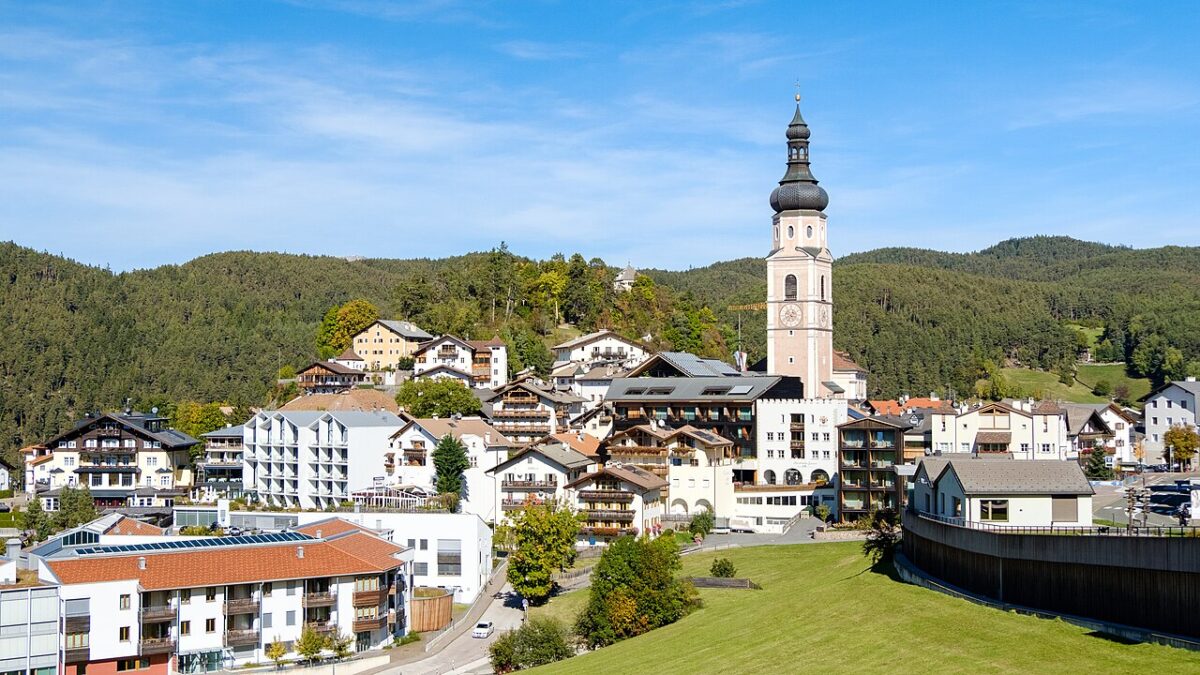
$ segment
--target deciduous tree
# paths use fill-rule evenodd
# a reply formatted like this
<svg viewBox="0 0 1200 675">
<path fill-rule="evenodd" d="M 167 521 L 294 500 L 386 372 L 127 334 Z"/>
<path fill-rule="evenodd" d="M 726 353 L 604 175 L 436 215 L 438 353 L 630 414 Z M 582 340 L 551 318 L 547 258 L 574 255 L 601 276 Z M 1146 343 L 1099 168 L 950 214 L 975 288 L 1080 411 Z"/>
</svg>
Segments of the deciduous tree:
<svg viewBox="0 0 1200 675">
<path fill-rule="evenodd" d="M 402 384 L 396 396 L 396 402 L 410 414 L 418 418 L 439 417 L 449 417 L 455 414 L 467 415 L 478 413 L 480 409 L 479 399 L 462 383 L 454 379 L 442 378 L 409 380 Z"/>
<path fill-rule="evenodd" d="M 1177 461 L 1190 468 L 1193 459 L 1200 447 L 1200 437 L 1195 426 L 1189 425 L 1174 425 L 1163 434 L 1164 447 L 1170 447 L 1172 462 Z"/>
<path fill-rule="evenodd" d="M 515 591 L 534 605 L 543 604 L 550 596 L 555 586 L 551 575 L 570 566 L 576 556 L 575 541 L 580 527 L 581 517 L 564 504 L 550 501 L 543 503 L 529 503 L 513 515 L 511 529 L 514 548 L 510 555 L 507 576 Z"/>
<path fill-rule="evenodd" d="M 324 316 L 317 335 L 317 350 L 320 357 L 326 359 L 338 355 L 351 345 L 352 339 L 355 335 L 379 319 L 379 312 L 375 305 L 364 299 L 353 299 L 340 306 L 331 307 Z"/>
</svg>

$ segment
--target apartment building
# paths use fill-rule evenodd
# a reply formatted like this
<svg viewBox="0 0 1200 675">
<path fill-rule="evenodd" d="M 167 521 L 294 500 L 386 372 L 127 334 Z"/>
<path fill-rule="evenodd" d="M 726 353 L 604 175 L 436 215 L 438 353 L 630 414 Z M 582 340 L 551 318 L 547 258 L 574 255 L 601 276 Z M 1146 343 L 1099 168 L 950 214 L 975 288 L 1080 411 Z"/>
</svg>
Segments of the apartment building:
<svg viewBox="0 0 1200 675">
<path fill-rule="evenodd" d="M 1145 425 L 1145 436 L 1144 445 L 1146 457 L 1143 461 L 1148 464 L 1167 462 L 1168 451 L 1163 441 L 1166 431 L 1175 426 L 1197 426 L 1197 406 L 1200 401 L 1200 382 L 1190 377 L 1182 381 L 1176 381 L 1166 384 L 1152 392 L 1144 398 L 1143 418 Z"/>
<path fill-rule="evenodd" d="M 900 417 L 876 416 L 846 422 L 838 427 L 839 451 L 839 468 L 837 514 L 840 522 L 850 522 L 869 516 L 871 512 L 885 508 L 895 510 L 900 509 L 902 485 L 894 467 L 902 462 L 905 433 L 909 427 Z"/>
<path fill-rule="evenodd" d="M 604 545 L 621 536 L 647 533 L 655 536 L 661 532 L 668 484 L 661 477 L 634 466 L 608 464 L 595 471 L 585 473 L 564 486 L 569 500 L 577 511 L 583 515 L 584 520 L 579 533 L 578 544 L 588 546 Z"/>
<path fill-rule="evenodd" d="M 251 536 L 186 538 L 161 537 L 147 543 L 111 545 L 84 530 L 60 540 L 58 547 L 39 547 L 43 554 L 31 555 L 43 580 L 58 585 L 65 609 L 66 675 L 81 675 L 87 670 L 101 672 L 135 670 L 157 673 L 206 671 L 269 661 L 264 650 L 278 640 L 291 651 L 304 627 L 352 638 L 356 651 L 382 647 L 405 632 L 409 598 L 411 553 L 359 526 L 327 527 L 322 538 L 295 531 Z"/>
<path fill-rule="evenodd" d="M 265 411 L 257 414 L 243 425 L 243 488 L 261 501 L 274 506 L 322 509 L 338 505 L 349 498 L 351 488 L 370 485 L 383 478 L 387 454 L 390 450 L 390 439 L 406 422 L 392 412 L 379 410 L 372 412 L 346 411 Z"/>
<path fill-rule="evenodd" d="M 465 485 L 459 508 L 460 512 L 476 514 L 488 523 L 497 521 L 495 477 L 487 471 L 505 460 L 515 445 L 493 426 L 479 417 L 412 419 L 389 438 L 390 451 L 385 455 L 384 471 L 388 484 L 416 486 L 435 492 L 436 471 L 433 459 L 433 450 L 442 439 L 450 436 L 464 445 L 470 466 L 464 473 Z"/>
<path fill-rule="evenodd" d="M 190 449 L 198 444 L 197 440 L 168 426 L 168 419 L 155 413 L 127 411 L 114 413 L 92 413 L 77 422 L 73 428 L 41 444 L 25 448 L 25 486 L 30 494 L 46 495 L 67 486 L 88 485 L 98 506 L 117 508 L 136 505 L 135 492 L 139 491 L 151 495 L 160 491 L 170 495 L 181 494 L 193 486 Z"/>
<path fill-rule="evenodd" d="M 1078 459 L 1068 438 L 1066 416 L 1061 406 L 1052 402 L 1038 402 L 1031 400 L 983 403 L 951 410 L 933 410 L 931 416 L 931 436 L 934 454 L 963 453 L 982 455 L 1007 454 L 1016 459 Z"/>
<path fill-rule="evenodd" d="M 421 344 L 435 337 L 410 322 L 406 321 L 381 319 L 368 326 L 353 337 L 350 346 L 355 356 L 362 359 L 364 369 L 372 371 L 397 370 L 400 358 L 411 357 Z"/>
<path fill-rule="evenodd" d="M 483 401 L 493 406 L 490 417 L 494 426 L 514 442 L 521 443 L 532 442 L 544 436 L 569 430 L 571 421 L 583 413 L 583 399 L 570 393 L 557 391 L 546 387 L 531 378 L 527 377 L 509 383 L 497 389 L 491 394 L 484 397 Z"/>
<path fill-rule="evenodd" d="M 1080 456 L 1092 452 L 1104 452 L 1106 465 L 1112 468 L 1125 467 L 1131 469 L 1136 465 L 1132 436 L 1137 417 L 1113 403 L 1088 404 L 1060 403 L 1064 411 L 1067 427 L 1067 434 L 1073 453 Z"/>
<path fill-rule="evenodd" d="M 633 368 L 647 359 L 650 355 L 649 349 L 639 343 L 625 338 L 610 330 L 600 330 L 553 346 L 555 366 L 568 363 L 585 364 L 590 366 L 609 365 L 626 369 Z"/>
<path fill-rule="evenodd" d="M 16 538 L 8 541 L 5 560 L 0 561 L 0 672 L 12 675 L 58 675 L 62 673 L 60 655 L 60 602 L 58 586 L 40 580 L 35 572 L 17 568 L 20 557 L 20 542 Z M 68 605 L 68 623 L 73 625 L 79 622 L 80 606 Z M 65 654 L 71 657 L 73 646 L 67 643 Z M 90 621 L 84 607 L 82 622 Z"/>
<path fill-rule="evenodd" d="M 414 377 L 433 378 L 450 378 L 459 380 L 469 387 L 496 389 L 508 383 L 507 346 L 498 337 L 485 341 L 468 341 L 446 334 L 423 343 L 414 352 Z"/>
<path fill-rule="evenodd" d="M 566 486 L 597 467 L 596 460 L 577 451 L 561 441 L 543 441 L 525 447 L 486 472 L 498 479 L 493 482 L 496 492 L 495 502 L 499 505 L 500 513 L 499 520 L 506 520 L 509 514 L 522 508 L 530 501 L 539 502 L 568 500 Z"/>
<path fill-rule="evenodd" d="M 201 435 L 205 448 L 204 456 L 196 463 L 197 478 L 195 487 L 198 498 L 208 501 L 220 496 L 239 497 L 243 491 L 243 444 L 244 428 L 240 426 L 230 426 Z"/>
</svg>

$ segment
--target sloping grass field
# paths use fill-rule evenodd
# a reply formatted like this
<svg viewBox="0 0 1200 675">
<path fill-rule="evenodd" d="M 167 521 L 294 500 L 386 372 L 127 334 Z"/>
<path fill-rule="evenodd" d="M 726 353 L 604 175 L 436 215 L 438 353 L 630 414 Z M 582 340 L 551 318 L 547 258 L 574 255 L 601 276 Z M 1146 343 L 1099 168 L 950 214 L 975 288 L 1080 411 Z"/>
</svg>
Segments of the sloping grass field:
<svg viewBox="0 0 1200 675">
<path fill-rule="evenodd" d="M 684 575 L 705 575 L 714 557 L 728 557 L 737 567 L 739 577 L 748 577 L 763 586 L 763 591 L 701 590 L 704 607 L 675 624 L 600 650 L 536 670 L 540 673 L 683 673 L 790 673 L 813 672 L 862 673 L 1200 673 L 1200 654 L 1158 645 L 1122 644 L 1061 621 L 1039 619 L 990 609 L 897 581 L 870 570 L 857 542 L 747 548 L 684 557 Z M 562 596 L 534 612 L 560 616 L 569 622 L 585 601 L 587 589 Z"/>
<path fill-rule="evenodd" d="M 1149 379 L 1129 377 L 1126 373 L 1124 364 L 1106 364 L 1104 365 L 1082 365 L 1078 367 L 1076 378 L 1090 388 L 1094 388 L 1097 382 L 1105 380 L 1113 387 L 1123 384 L 1129 388 L 1130 400 L 1135 401 L 1151 391 L 1151 383 Z"/>
<path fill-rule="evenodd" d="M 1017 385 L 1028 395 L 1037 392 L 1041 394 L 1041 398 L 1048 400 L 1059 400 L 1076 403 L 1096 403 L 1105 402 L 1104 398 L 1094 395 L 1088 387 L 1076 382 L 1069 386 L 1063 385 L 1056 374 L 1048 372 L 1023 368 L 1004 368 L 1000 371 L 1010 382 Z"/>
</svg>

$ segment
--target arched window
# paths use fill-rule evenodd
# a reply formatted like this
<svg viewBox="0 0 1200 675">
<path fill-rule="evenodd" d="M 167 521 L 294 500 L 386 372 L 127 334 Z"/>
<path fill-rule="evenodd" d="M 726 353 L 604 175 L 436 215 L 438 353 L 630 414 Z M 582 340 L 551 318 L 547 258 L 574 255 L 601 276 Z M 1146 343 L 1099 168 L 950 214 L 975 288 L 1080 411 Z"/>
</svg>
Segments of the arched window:
<svg viewBox="0 0 1200 675">
<path fill-rule="evenodd" d="M 788 274 L 785 278 L 785 300 L 797 300 L 797 279 L 795 275 Z"/>
<path fill-rule="evenodd" d="M 813 472 L 811 478 L 811 482 L 815 483 L 820 484 L 828 483 L 829 479 L 828 473 L 823 470 L 819 469 Z"/>
<path fill-rule="evenodd" d="M 820 278 L 820 298 L 823 302 L 825 299 L 825 277 L 822 275 Z"/>
<path fill-rule="evenodd" d="M 792 468 L 787 470 L 785 473 L 785 481 L 787 485 L 799 485 L 802 479 L 801 474 L 797 469 Z"/>
<path fill-rule="evenodd" d="M 767 484 L 774 485 L 776 482 L 776 473 L 772 470 L 766 470 L 764 473 L 764 479 Z"/>
</svg>

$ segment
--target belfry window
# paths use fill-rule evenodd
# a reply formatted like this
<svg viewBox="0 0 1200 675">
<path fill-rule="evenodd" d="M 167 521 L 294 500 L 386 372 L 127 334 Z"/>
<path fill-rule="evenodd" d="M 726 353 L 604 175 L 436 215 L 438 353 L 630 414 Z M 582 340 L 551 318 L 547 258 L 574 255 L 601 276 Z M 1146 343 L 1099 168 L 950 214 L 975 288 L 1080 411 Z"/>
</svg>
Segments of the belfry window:
<svg viewBox="0 0 1200 675">
<path fill-rule="evenodd" d="M 820 278 L 820 300 L 825 301 L 825 277 L 822 275 Z"/>
<path fill-rule="evenodd" d="M 797 300 L 797 279 L 795 275 L 788 274 L 785 278 L 785 300 Z"/>
</svg>

